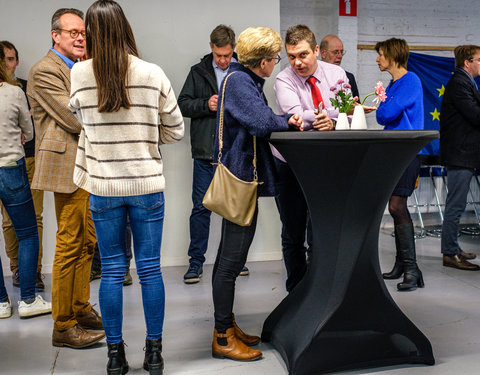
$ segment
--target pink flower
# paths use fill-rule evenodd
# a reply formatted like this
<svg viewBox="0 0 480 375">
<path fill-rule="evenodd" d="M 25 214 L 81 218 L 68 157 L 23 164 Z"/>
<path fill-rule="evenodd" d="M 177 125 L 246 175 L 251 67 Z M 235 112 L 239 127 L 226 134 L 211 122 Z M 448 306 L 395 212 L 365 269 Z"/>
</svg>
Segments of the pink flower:
<svg viewBox="0 0 480 375">
<path fill-rule="evenodd" d="M 353 107 L 353 99 L 351 95 L 351 86 L 343 80 L 341 79 L 337 81 L 336 86 L 331 87 L 330 90 L 334 93 L 335 97 L 329 99 L 334 107 L 339 109 L 339 112 L 344 113 L 348 113 Z"/>
<path fill-rule="evenodd" d="M 375 94 L 376 96 L 373 100 L 374 103 L 378 105 L 381 102 L 385 102 L 385 101 L 387 97 L 385 90 L 381 81 L 378 81 L 375 87 L 375 91 L 365 96 L 361 104 L 362 105 L 363 105 L 367 97 L 368 97 Z"/>
<path fill-rule="evenodd" d="M 385 89 L 383 86 L 383 84 L 380 80 L 375 87 L 375 92 L 377 96 L 377 98 L 375 98 L 379 104 L 380 100 L 382 102 L 384 102 L 387 96 L 386 97 Z"/>
</svg>

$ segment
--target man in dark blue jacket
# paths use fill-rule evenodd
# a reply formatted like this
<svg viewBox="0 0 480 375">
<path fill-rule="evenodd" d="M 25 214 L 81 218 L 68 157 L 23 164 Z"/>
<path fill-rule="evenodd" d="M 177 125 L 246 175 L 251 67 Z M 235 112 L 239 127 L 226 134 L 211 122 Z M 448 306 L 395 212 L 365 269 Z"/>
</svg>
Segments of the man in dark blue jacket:
<svg viewBox="0 0 480 375">
<path fill-rule="evenodd" d="M 466 253 L 461 250 L 458 243 L 458 233 L 460 217 L 465 209 L 470 182 L 475 172 L 475 168 L 480 168 L 480 95 L 474 79 L 480 75 L 480 46 L 472 45 L 457 46 L 454 52 L 456 71 L 446 86 L 441 108 L 440 131 L 440 154 L 442 163 L 447 169 L 447 185 L 448 189 L 443 226 L 442 227 L 441 249 L 443 256 L 443 266 L 465 270 L 475 271 L 480 270 L 480 266 L 467 261 L 476 257 L 474 253 Z"/>
<path fill-rule="evenodd" d="M 235 50 L 235 33 L 229 26 L 219 25 L 210 33 L 210 43 L 211 53 L 204 56 L 200 62 L 192 67 L 178 98 L 178 103 L 182 112 L 183 116 L 191 118 L 190 130 L 191 148 L 192 156 L 194 160 L 192 197 L 193 207 L 190 218 L 190 243 L 188 251 L 189 259 L 189 267 L 184 277 L 184 283 L 191 284 L 199 282 L 202 274 L 208 242 L 211 212 L 202 205 L 202 201 L 213 177 L 214 169 L 212 162 L 216 161 L 217 155 L 214 155 L 214 146 L 216 134 L 216 120 L 218 93 L 221 82 L 228 73 L 229 66 L 231 61 L 236 61 Z M 246 266 L 242 271 L 241 275 L 249 275 Z"/>
</svg>

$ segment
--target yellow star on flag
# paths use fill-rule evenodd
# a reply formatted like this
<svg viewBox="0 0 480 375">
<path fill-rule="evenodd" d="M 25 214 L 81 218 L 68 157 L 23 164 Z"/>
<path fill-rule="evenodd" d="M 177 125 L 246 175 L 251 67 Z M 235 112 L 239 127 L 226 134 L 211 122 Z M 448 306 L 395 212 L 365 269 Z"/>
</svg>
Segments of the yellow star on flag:
<svg viewBox="0 0 480 375">
<path fill-rule="evenodd" d="M 440 96 L 444 95 L 445 88 L 443 84 L 442 87 L 438 89 L 438 88 L 436 89 L 439 93 L 438 97 L 442 97 Z"/>
<path fill-rule="evenodd" d="M 430 112 L 430 113 L 432 116 L 432 121 L 436 120 L 440 121 L 440 112 L 437 111 L 437 108 L 435 108 L 434 112 Z"/>
</svg>

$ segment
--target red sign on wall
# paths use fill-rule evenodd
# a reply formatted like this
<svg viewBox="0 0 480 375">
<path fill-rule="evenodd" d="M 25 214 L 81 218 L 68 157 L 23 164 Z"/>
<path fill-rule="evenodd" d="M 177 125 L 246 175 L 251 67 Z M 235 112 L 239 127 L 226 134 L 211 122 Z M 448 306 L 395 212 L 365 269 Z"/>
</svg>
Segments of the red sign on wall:
<svg viewBox="0 0 480 375">
<path fill-rule="evenodd" d="M 357 16 L 357 0 L 339 0 L 339 16 Z"/>
</svg>

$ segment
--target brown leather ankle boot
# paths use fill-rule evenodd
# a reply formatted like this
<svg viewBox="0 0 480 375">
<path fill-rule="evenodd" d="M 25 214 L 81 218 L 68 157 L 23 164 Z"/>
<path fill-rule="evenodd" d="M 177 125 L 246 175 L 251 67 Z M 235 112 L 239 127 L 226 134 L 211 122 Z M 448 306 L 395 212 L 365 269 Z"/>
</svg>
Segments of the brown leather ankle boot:
<svg viewBox="0 0 480 375">
<path fill-rule="evenodd" d="M 253 346 L 257 345 L 260 341 L 260 337 L 258 336 L 251 335 L 247 334 L 240 329 L 236 323 L 234 314 L 232 314 L 234 327 L 235 336 L 239 339 L 245 344 L 249 346 Z"/>
<path fill-rule="evenodd" d="M 221 359 L 226 358 L 238 361 L 254 361 L 262 358 L 262 352 L 257 350 L 251 349 L 235 336 L 235 327 L 227 329 L 226 333 L 218 333 L 216 329 L 214 329 L 214 333 L 212 345 L 212 357 Z"/>
</svg>

